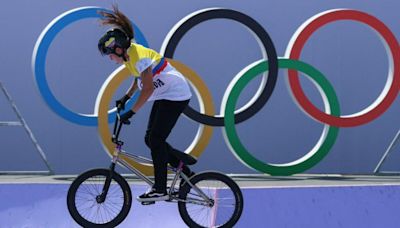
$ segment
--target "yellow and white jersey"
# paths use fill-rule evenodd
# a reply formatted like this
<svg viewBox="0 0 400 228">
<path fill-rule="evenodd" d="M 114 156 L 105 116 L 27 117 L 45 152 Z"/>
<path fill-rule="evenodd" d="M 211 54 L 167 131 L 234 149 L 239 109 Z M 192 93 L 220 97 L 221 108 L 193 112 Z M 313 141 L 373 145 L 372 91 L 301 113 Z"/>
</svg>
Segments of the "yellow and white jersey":
<svg viewBox="0 0 400 228">
<path fill-rule="evenodd" d="M 150 101 L 163 99 L 177 101 L 188 100 L 191 96 L 191 92 L 188 84 L 184 76 L 168 63 L 158 52 L 135 43 L 132 43 L 127 52 L 129 56 L 129 60 L 124 63 L 134 77 L 138 77 L 138 85 L 139 89 L 142 89 L 142 84 L 140 78 L 140 74 L 149 67 L 151 67 L 153 75 L 153 79 L 154 91 L 152 95 L 148 100 Z"/>
</svg>

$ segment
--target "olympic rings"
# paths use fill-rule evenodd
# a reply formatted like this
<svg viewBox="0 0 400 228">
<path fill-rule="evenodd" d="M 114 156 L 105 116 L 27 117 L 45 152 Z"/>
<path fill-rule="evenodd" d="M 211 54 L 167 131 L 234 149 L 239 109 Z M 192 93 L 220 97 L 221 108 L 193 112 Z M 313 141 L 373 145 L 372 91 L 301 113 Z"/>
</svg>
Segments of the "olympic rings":
<svg viewBox="0 0 400 228">
<path fill-rule="evenodd" d="M 225 114 L 225 127 L 223 132 L 226 141 L 234 155 L 247 166 L 255 169 L 261 172 L 268 173 L 272 175 L 289 175 L 302 172 L 310 168 L 323 159 L 330 150 L 334 143 L 337 137 L 339 129 L 325 124 L 324 129 L 320 138 L 314 148 L 304 156 L 295 161 L 284 164 L 268 164 L 261 161 L 251 155 L 241 143 L 236 131 L 234 121 L 234 111 L 236 103 L 241 92 L 250 81 L 258 75 L 268 70 L 268 65 L 265 60 L 261 60 L 249 66 L 239 73 L 231 83 L 228 88 L 224 96 L 225 105 L 220 108 Z M 340 115 L 340 110 L 338 100 L 332 86 L 322 73 L 306 63 L 295 60 L 287 59 L 279 59 L 278 63 L 280 68 L 294 69 L 302 72 L 308 75 L 318 87 L 321 94 L 325 105 L 325 111 L 330 112 L 334 115 Z"/>
<path fill-rule="evenodd" d="M 111 141 L 111 135 L 110 130 L 108 127 L 108 121 L 109 115 L 106 114 L 113 95 L 117 88 L 125 79 L 129 77 L 129 70 L 123 66 L 121 66 L 109 76 L 103 85 L 97 97 L 95 110 L 98 117 L 98 129 L 103 145 L 111 157 L 115 146 Z M 215 111 L 210 94 L 206 86 L 199 76 L 192 70 L 190 68 L 175 60 L 169 59 L 167 60 L 187 78 L 194 89 L 200 104 L 201 108 L 206 114 L 213 115 Z M 206 126 L 201 123 L 192 144 L 184 151 L 198 158 L 201 155 L 211 138 L 213 129 L 211 126 Z M 134 167 L 138 169 L 146 175 L 153 175 L 153 166 L 150 164 L 139 163 L 125 156 L 121 156 L 122 159 Z"/>
<path fill-rule="evenodd" d="M 297 72 L 289 69 L 289 85 L 293 94 L 299 104 L 300 108 L 307 113 L 313 118 L 321 122 L 340 127 L 351 127 L 361 125 L 370 122 L 386 111 L 397 97 L 400 89 L 400 49 L 399 44 L 393 34 L 386 25 L 373 16 L 356 10 L 340 9 L 323 12 L 311 18 L 300 27 L 292 38 L 287 48 L 286 54 L 287 58 L 294 59 L 299 59 L 301 51 L 309 37 L 319 28 L 331 22 L 338 20 L 354 20 L 365 24 L 369 26 L 379 33 L 385 41 L 386 51 L 391 53 L 391 59 L 389 59 L 389 74 L 384 88 L 378 98 L 367 108 L 357 113 L 351 115 L 338 117 L 327 114 L 315 107 L 302 91 Z"/>
<path fill-rule="evenodd" d="M 93 114 L 83 114 L 72 112 L 61 104 L 52 93 L 46 79 L 45 66 L 48 49 L 58 33 L 62 31 L 66 27 L 76 21 L 87 18 L 98 18 L 102 17 L 98 13 L 99 10 L 109 10 L 97 7 L 81 7 L 65 12 L 56 18 L 43 30 L 36 43 L 35 46 L 32 59 L 32 67 L 36 84 L 43 98 L 47 104 L 56 114 L 69 121 L 80 125 L 91 126 L 97 126 L 97 116 Z M 136 34 L 137 41 L 148 47 L 147 42 L 139 28 L 133 23 Z M 109 114 L 111 115 L 110 122 L 115 118 L 115 111 Z"/>
<path fill-rule="evenodd" d="M 175 25 L 170 31 L 163 43 L 160 53 L 166 57 L 172 58 L 178 43 L 187 31 L 188 32 L 193 26 L 205 21 L 218 18 L 223 19 L 230 19 L 241 23 L 246 26 L 257 35 L 256 36 L 262 44 L 264 49 L 263 53 L 263 57 L 268 60 L 269 67 L 268 76 L 264 77 L 258 92 L 244 107 L 244 109 L 236 114 L 235 123 L 240 123 L 250 118 L 261 109 L 270 97 L 274 89 L 277 79 L 278 69 L 277 54 L 273 43 L 269 35 L 261 25 L 252 18 L 240 12 L 228 9 L 212 8 L 208 9 L 204 9 L 193 13 L 184 18 Z M 196 111 L 189 106 L 185 109 L 184 114 L 190 118 L 198 122 L 212 126 L 224 126 L 224 118 L 202 114 Z M 267 80 L 266 85 L 264 80 Z"/>
<path fill-rule="evenodd" d="M 179 41 L 191 28 L 202 22 L 213 19 L 223 18 L 236 21 L 244 25 L 254 32 L 262 45 L 262 52 L 264 59 L 250 65 L 238 73 L 233 79 L 225 92 L 221 106 L 221 116 L 216 116 L 210 92 L 199 76 L 189 68 L 180 62 L 171 59 L 167 60 L 186 77 L 193 88 L 198 98 L 200 106 L 200 111 L 196 111 L 190 107 L 183 112 L 191 119 L 201 123 L 194 140 L 185 152 L 199 157 L 207 146 L 212 135 L 213 126 L 224 126 L 223 131 L 226 143 L 236 157 L 246 165 L 261 172 L 268 173 L 272 175 L 289 175 L 305 171 L 321 161 L 330 150 L 335 142 L 340 127 L 350 127 L 368 123 L 386 111 L 396 98 L 400 90 L 400 47 L 393 33 L 380 21 L 375 17 L 359 11 L 343 9 L 339 9 L 323 12 L 312 17 L 303 24 L 292 37 L 285 54 L 285 59 L 278 59 L 274 45 L 268 34 L 260 24 L 250 17 L 240 12 L 228 9 L 213 8 L 197 11 L 180 20 L 171 30 L 165 39 L 160 51 L 166 57 L 172 58 Z M 336 20 L 354 20 L 368 25 L 382 36 L 386 40 L 384 44 L 391 53 L 389 60 L 389 75 L 383 90 L 377 99 L 367 108 L 358 113 L 346 116 L 341 116 L 337 97 L 331 85 L 324 75 L 308 64 L 298 60 L 306 41 L 316 30 L 325 25 Z M 279 67 L 289 69 L 288 83 L 297 102 L 299 107 L 313 118 L 324 124 L 324 128 L 319 140 L 314 147 L 302 157 L 292 162 L 281 164 L 264 163 L 250 154 L 241 143 L 236 132 L 235 124 L 245 121 L 259 111 L 269 99 L 275 86 Z M 119 85 L 128 77 L 129 71 L 123 67 L 118 68 L 107 78 L 98 94 L 96 101 L 95 113 L 89 115 L 72 112 L 59 103 L 52 93 L 46 81 L 45 66 L 47 52 L 51 43 L 62 29 L 72 23 L 81 19 L 101 17 L 96 12 L 104 9 L 96 7 L 82 7 L 65 12 L 52 21 L 42 32 L 35 46 L 32 59 L 32 67 L 36 83 L 42 96 L 50 108 L 64 119 L 81 125 L 92 126 L 97 125 L 101 140 L 107 152 L 111 156 L 113 149 L 113 145 L 110 140 L 111 136 L 108 123 L 115 121 L 115 110 L 107 111 L 112 97 Z M 318 110 L 305 95 L 300 86 L 297 70 L 308 75 L 320 91 L 324 102 L 325 112 Z M 256 76 L 267 71 L 256 94 L 244 107 L 235 111 L 236 103 L 240 94 L 246 85 Z M 138 163 L 126 157 L 122 158 L 148 176 L 153 174 L 152 165 Z M 147 42 L 139 29 L 133 24 L 136 34 L 137 41 L 148 47 Z M 128 102 L 128 107 L 133 103 L 137 95 Z"/>
</svg>

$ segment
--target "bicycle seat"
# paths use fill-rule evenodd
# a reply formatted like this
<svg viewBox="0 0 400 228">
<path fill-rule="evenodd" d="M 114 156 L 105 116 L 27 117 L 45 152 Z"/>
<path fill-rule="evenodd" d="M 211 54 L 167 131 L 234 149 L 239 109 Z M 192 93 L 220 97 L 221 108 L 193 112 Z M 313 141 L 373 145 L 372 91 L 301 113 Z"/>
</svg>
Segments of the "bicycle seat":
<svg viewBox="0 0 400 228">
<path fill-rule="evenodd" d="M 179 151 L 173 150 L 171 150 L 170 153 L 185 164 L 186 165 L 194 165 L 197 161 L 197 159 L 189 154 L 183 153 Z"/>
</svg>

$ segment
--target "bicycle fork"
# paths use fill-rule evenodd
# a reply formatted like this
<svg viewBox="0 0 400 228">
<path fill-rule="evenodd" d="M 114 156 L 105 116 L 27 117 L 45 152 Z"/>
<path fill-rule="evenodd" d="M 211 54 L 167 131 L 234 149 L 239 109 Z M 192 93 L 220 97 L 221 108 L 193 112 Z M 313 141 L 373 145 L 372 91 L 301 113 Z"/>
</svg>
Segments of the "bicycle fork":
<svg viewBox="0 0 400 228">
<path fill-rule="evenodd" d="M 107 196 L 107 195 L 115 170 L 116 163 L 118 159 L 119 151 L 121 151 L 121 145 L 117 145 L 116 149 L 114 153 L 111 165 L 110 164 L 109 174 L 106 178 L 102 191 L 102 193 L 96 197 L 97 204 L 98 203 L 103 203 L 105 200 Z"/>
</svg>

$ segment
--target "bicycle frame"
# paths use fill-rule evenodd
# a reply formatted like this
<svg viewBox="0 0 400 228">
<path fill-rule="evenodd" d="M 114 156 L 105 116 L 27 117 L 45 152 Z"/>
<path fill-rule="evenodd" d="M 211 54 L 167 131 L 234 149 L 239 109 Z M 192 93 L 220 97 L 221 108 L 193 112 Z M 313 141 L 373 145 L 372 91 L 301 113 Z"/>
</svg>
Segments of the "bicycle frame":
<svg viewBox="0 0 400 228">
<path fill-rule="evenodd" d="M 154 182 L 149 178 L 137 169 L 119 157 L 122 155 L 130 158 L 137 162 L 142 162 L 146 163 L 153 164 L 152 160 L 147 158 L 128 153 L 122 150 L 123 141 L 119 140 L 119 134 L 121 130 L 123 124 L 120 120 L 120 110 L 121 109 L 117 108 L 117 117 L 115 121 L 112 140 L 116 145 L 115 149 L 112 156 L 112 162 L 110 166 L 110 173 L 109 177 L 107 177 L 103 188 L 102 193 L 98 198 L 98 202 L 104 202 L 114 173 L 116 164 L 120 164 L 132 172 L 138 177 L 142 180 L 146 182 L 149 186 L 153 186 Z M 170 200 L 168 201 L 181 201 L 188 202 L 196 204 L 204 205 L 208 205 L 212 206 L 214 204 L 213 200 L 208 197 L 200 188 L 190 182 L 190 178 L 182 172 L 182 169 L 184 164 L 181 160 L 177 168 L 172 167 L 168 165 L 168 170 L 174 172 L 175 174 L 168 193 Z M 197 199 L 181 199 L 178 197 L 174 196 L 175 186 L 177 182 L 179 177 L 183 178 L 186 182 L 188 184 L 206 201 L 204 202 Z"/>
</svg>

